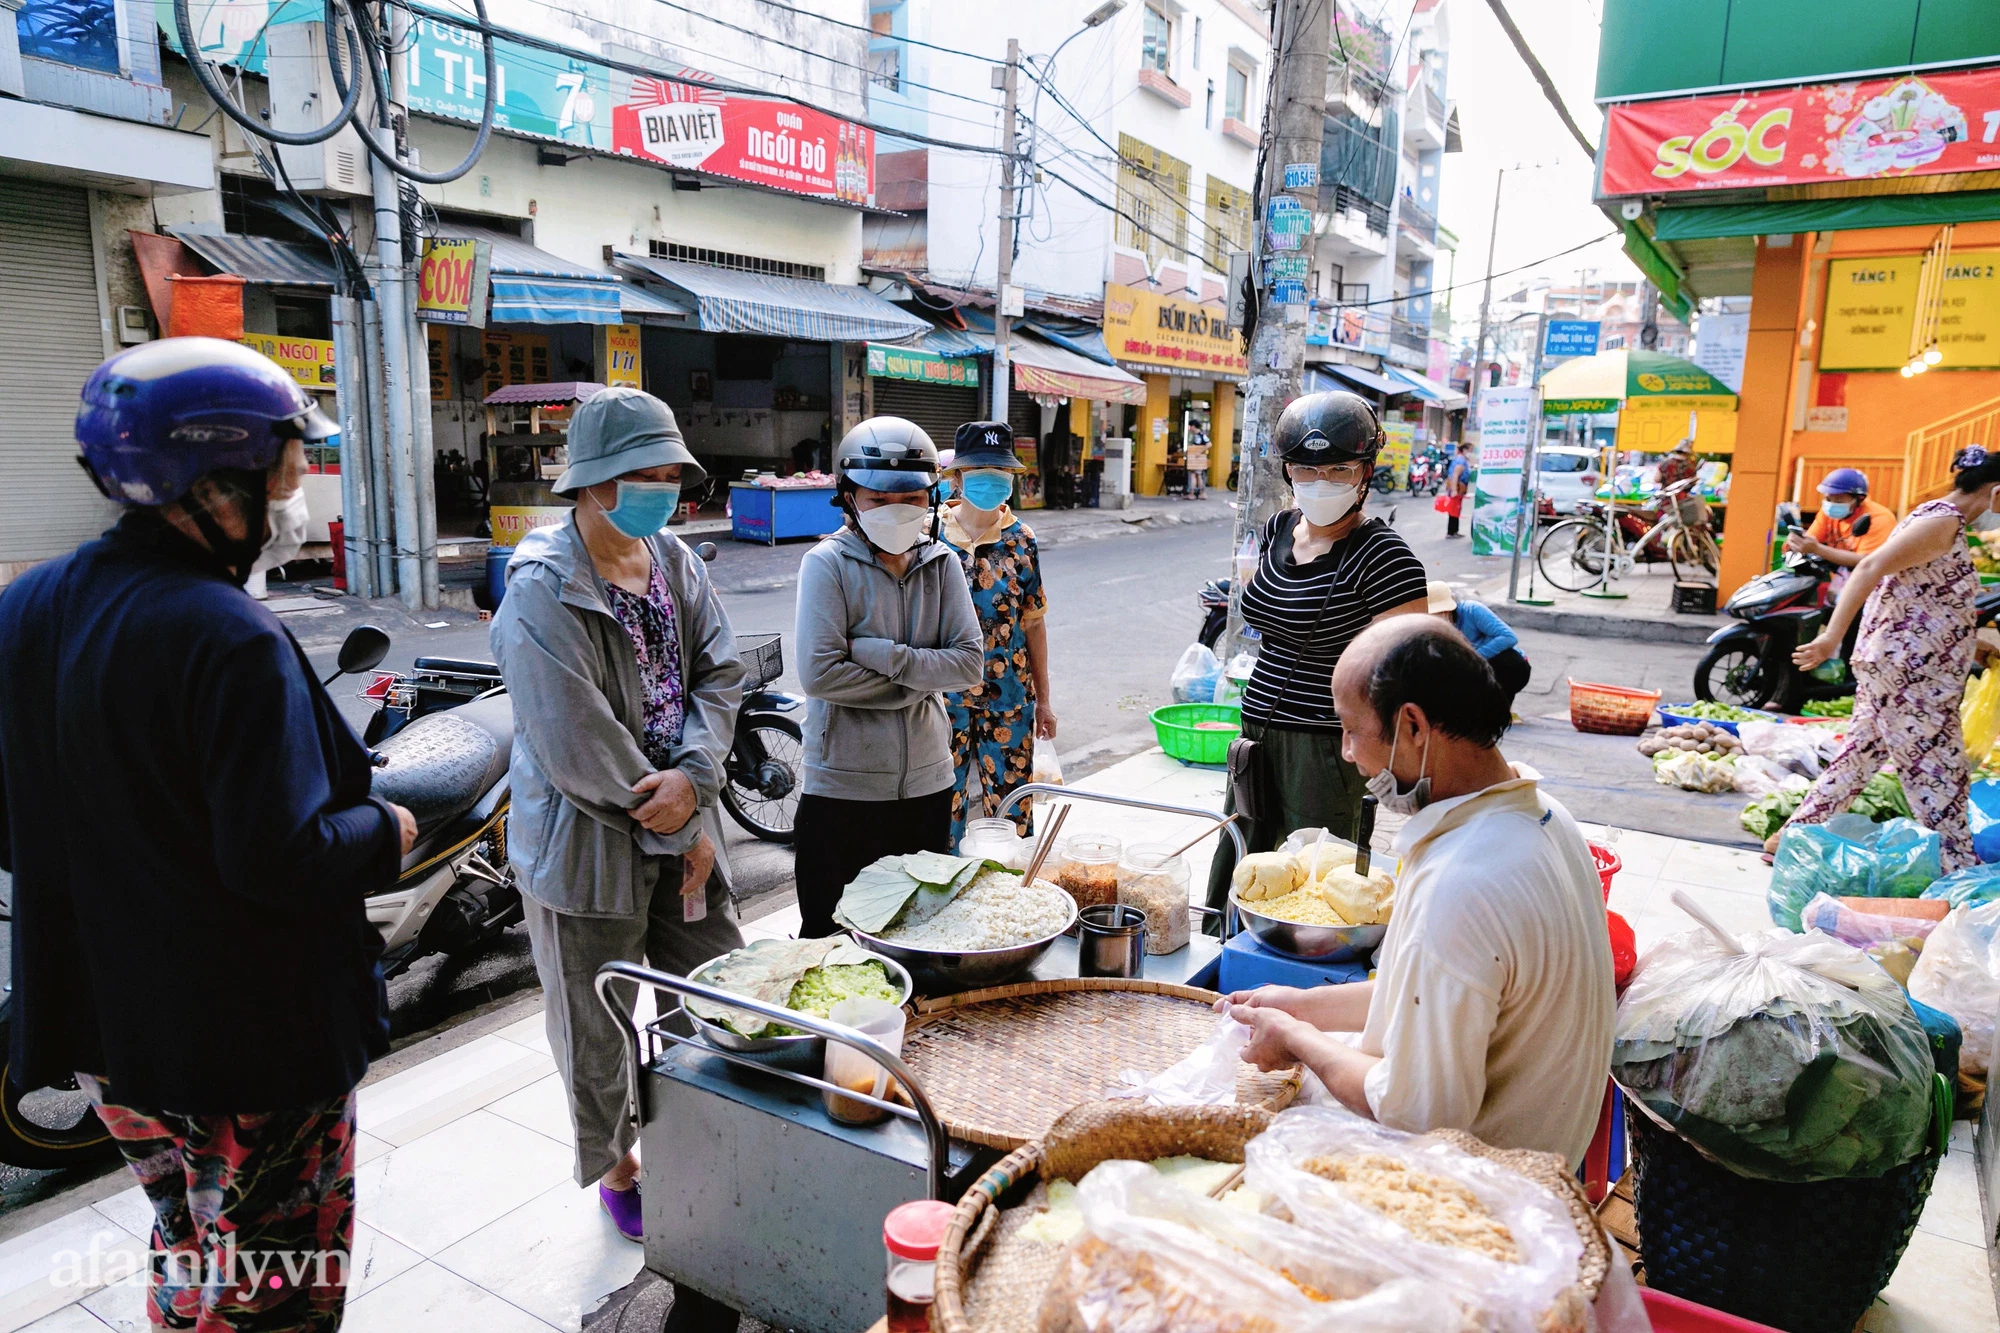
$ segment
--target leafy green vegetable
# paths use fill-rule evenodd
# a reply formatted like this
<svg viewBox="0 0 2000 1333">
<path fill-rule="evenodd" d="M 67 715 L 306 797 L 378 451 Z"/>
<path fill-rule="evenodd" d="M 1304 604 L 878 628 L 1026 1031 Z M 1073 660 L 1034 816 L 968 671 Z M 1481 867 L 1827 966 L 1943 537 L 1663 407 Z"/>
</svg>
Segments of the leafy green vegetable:
<svg viewBox="0 0 2000 1333">
<path fill-rule="evenodd" d="M 820 1017 L 828 1017 L 832 1008 L 843 1000 L 854 998 L 875 999 L 897 1004 L 903 998 L 881 962 L 871 959 L 861 963 L 841 964 L 828 962 L 807 972 L 793 988 L 786 1002 L 786 1008 Z"/>
<path fill-rule="evenodd" d="M 1869 778 L 1862 791 L 1848 807 L 1849 812 L 1863 815 L 1879 824 L 1893 818 L 1914 818 L 1913 813 L 1897 776 L 1889 772 L 1878 772 Z"/>
<path fill-rule="evenodd" d="M 1852 695 L 1830 700 L 1814 700 L 1806 702 L 1801 709 L 1802 715 L 1824 717 L 1852 717 L 1855 700 Z"/>
<path fill-rule="evenodd" d="M 1781 789 L 1746 805 L 1738 819 L 1746 831 L 1760 840 L 1767 839 L 1781 828 L 1803 801 L 1804 792 Z"/>
<path fill-rule="evenodd" d="M 833 915 L 838 923 L 868 935 L 878 934 L 904 915 L 912 922 L 927 920 L 951 901 L 980 871 L 1001 866 L 978 858 L 947 856 L 932 851 L 883 858 L 863 869 L 844 891 Z"/>
<path fill-rule="evenodd" d="M 797 982 L 808 971 L 822 964 L 840 945 L 852 943 L 836 938 L 805 940 L 758 940 L 730 953 L 704 969 L 697 980 L 714 987 L 776 1005 L 784 1005 Z M 774 1023 L 749 1012 L 692 999 L 687 1002 L 689 1010 L 705 1020 L 728 1027 L 746 1037 L 770 1036 Z"/>
<path fill-rule="evenodd" d="M 1670 707 L 1668 711 L 1680 716 L 1686 716 L 1709 721 L 1725 721 L 1738 722 L 1771 720 L 1769 715 L 1732 705 L 1708 701 L 1699 701 L 1689 704 Z"/>
</svg>

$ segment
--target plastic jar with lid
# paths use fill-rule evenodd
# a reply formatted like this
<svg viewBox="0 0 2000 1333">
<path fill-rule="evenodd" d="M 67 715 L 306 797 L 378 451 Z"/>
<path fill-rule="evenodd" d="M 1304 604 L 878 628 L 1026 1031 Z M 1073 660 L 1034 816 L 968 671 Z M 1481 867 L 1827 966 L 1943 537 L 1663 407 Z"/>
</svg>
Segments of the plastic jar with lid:
<svg viewBox="0 0 2000 1333">
<path fill-rule="evenodd" d="M 1137 908 L 1146 915 L 1146 953 L 1151 954 L 1170 954 L 1186 946 L 1190 938 L 1189 872 L 1185 858 L 1167 844 L 1137 845 L 1126 849 L 1119 867 L 1118 903 Z"/>
<path fill-rule="evenodd" d="M 955 1210 L 949 1202 L 925 1200 L 906 1203 L 892 1209 L 885 1220 L 883 1236 L 887 1255 L 886 1300 L 888 1333 L 928 1333 L 930 1307 L 933 1301 L 936 1256 L 944 1234 Z"/>
<path fill-rule="evenodd" d="M 1118 901 L 1118 865 L 1122 856 L 1122 843 L 1114 836 L 1081 834 L 1064 839 L 1053 858 L 1050 878 L 1074 900 L 1079 911 L 1092 906 L 1114 904 Z"/>
<path fill-rule="evenodd" d="M 968 821 L 958 847 L 958 855 L 991 860 L 1018 873 L 1025 870 L 1032 852 L 1031 843 L 1019 835 L 1011 819 L 981 818 Z"/>
</svg>

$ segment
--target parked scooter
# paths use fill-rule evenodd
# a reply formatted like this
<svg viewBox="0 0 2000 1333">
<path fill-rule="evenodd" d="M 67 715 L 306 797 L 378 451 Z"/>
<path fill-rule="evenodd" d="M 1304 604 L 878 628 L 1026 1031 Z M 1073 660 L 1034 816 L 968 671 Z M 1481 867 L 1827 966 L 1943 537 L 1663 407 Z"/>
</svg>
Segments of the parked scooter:
<svg viewBox="0 0 2000 1333">
<path fill-rule="evenodd" d="M 1209 579 L 1198 592 L 1198 601 L 1204 613 L 1204 620 L 1198 635 L 1198 642 L 1214 650 L 1226 627 L 1232 582 L 1229 578 Z"/>
</svg>

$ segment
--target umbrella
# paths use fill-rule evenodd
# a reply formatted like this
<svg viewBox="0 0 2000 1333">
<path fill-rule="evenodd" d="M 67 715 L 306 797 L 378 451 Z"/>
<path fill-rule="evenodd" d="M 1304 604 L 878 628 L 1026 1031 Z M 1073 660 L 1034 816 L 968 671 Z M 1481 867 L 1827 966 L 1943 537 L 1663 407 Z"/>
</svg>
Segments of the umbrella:
<svg viewBox="0 0 2000 1333">
<path fill-rule="evenodd" d="M 1737 395 L 1707 371 L 1682 358 L 1654 352 L 1618 349 L 1568 361 L 1544 374 L 1541 381 L 1544 414 L 1555 415 L 1608 413 L 1643 403 L 1689 409 L 1736 409 Z"/>
</svg>

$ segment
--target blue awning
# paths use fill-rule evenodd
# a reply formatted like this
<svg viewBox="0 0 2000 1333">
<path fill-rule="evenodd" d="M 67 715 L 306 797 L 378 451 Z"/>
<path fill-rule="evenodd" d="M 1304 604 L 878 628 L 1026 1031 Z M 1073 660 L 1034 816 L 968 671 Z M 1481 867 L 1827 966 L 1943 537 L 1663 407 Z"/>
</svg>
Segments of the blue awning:
<svg viewBox="0 0 2000 1333">
<path fill-rule="evenodd" d="M 1410 390 L 1427 401 L 1448 410 L 1453 410 L 1466 407 L 1469 402 L 1468 397 L 1413 371 L 1398 366 L 1390 365 L 1385 367 L 1392 377 L 1407 384 Z"/>
<path fill-rule="evenodd" d="M 494 273 L 490 275 L 491 299 L 490 321 L 497 323 L 570 324 L 612 325 L 622 323 L 620 283 L 585 280 L 524 277 Z"/>
<path fill-rule="evenodd" d="M 1307 368 L 1305 388 L 1306 392 L 1350 391 L 1354 386 L 1385 395 L 1407 394 L 1413 391 L 1407 384 L 1386 377 L 1376 372 L 1343 363 L 1315 363 Z"/>
<path fill-rule="evenodd" d="M 826 342 L 901 342 L 932 330 L 933 325 L 863 288 L 618 253 L 618 263 L 666 284 L 671 295 L 690 301 L 696 308 L 700 328 L 705 331 Z"/>
</svg>

